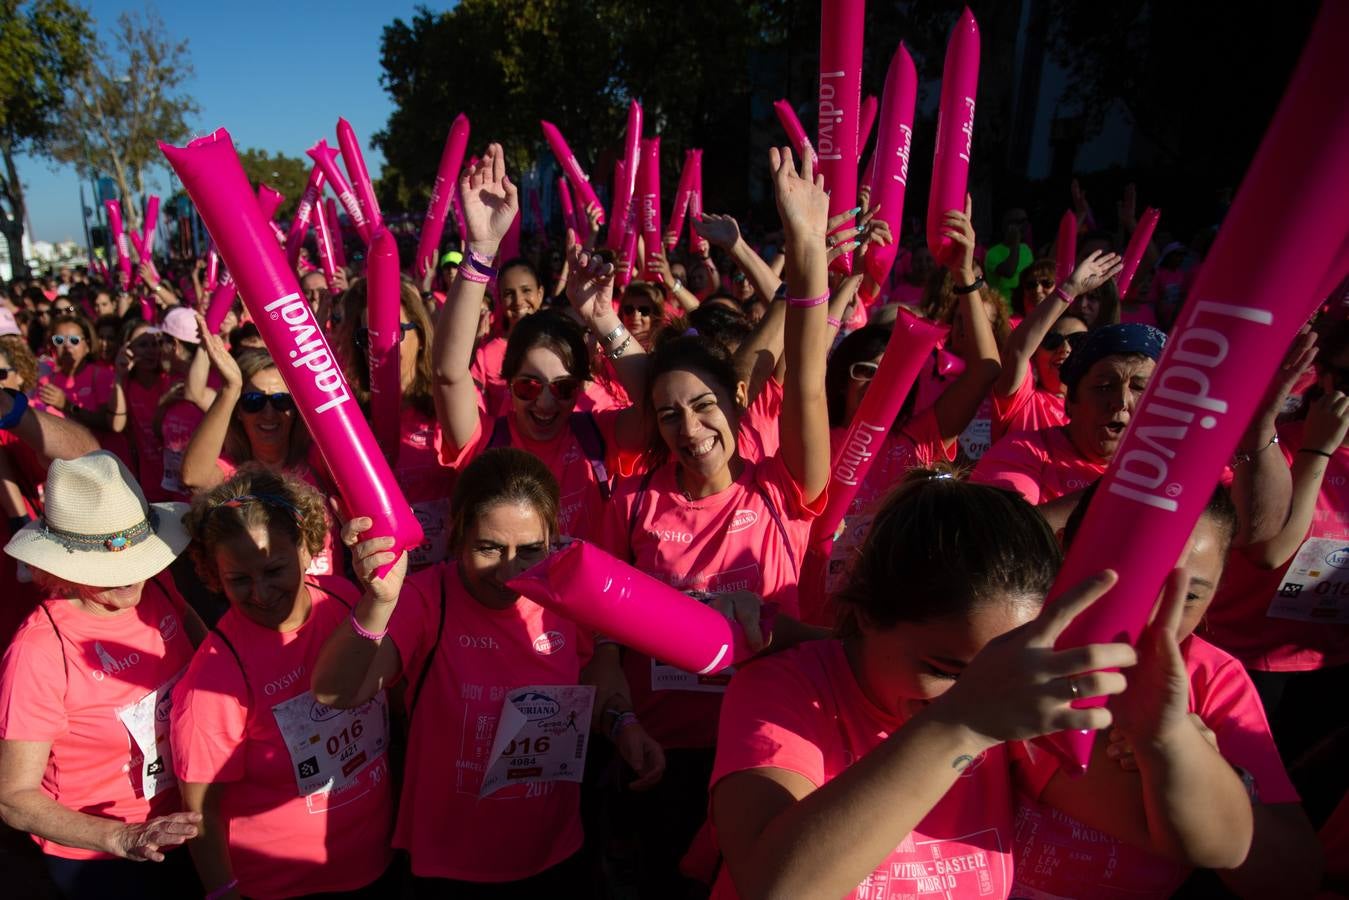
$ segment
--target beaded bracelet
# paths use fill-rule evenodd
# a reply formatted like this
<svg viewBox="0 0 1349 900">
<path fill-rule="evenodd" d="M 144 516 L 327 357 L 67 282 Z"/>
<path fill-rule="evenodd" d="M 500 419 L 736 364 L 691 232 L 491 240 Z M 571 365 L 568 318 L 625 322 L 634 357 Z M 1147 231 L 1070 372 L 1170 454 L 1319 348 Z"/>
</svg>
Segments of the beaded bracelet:
<svg viewBox="0 0 1349 900">
<path fill-rule="evenodd" d="M 460 266 L 458 276 L 470 282 L 478 284 L 486 284 L 490 282 L 491 278 L 490 276 L 474 269 L 472 266 Z"/>
<path fill-rule="evenodd" d="M 826 320 L 828 325 L 836 329 L 841 329 L 842 324 L 840 320 L 833 316 L 828 316 Z"/>
<path fill-rule="evenodd" d="M 359 623 L 353 608 L 349 621 L 353 630 L 358 636 L 371 641 L 380 641 L 386 636 L 388 631 L 387 626 L 384 630 L 377 632 L 373 632 L 366 629 Z"/>
<path fill-rule="evenodd" d="M 827 291 L 819 296 L 808 298 L 794 298 L 790 296 L 787 297 L 787 302 L 789 306 L 799 308 L 806 308 L 818 306 L 828 301 L 831 294 Z"/>
</svg>

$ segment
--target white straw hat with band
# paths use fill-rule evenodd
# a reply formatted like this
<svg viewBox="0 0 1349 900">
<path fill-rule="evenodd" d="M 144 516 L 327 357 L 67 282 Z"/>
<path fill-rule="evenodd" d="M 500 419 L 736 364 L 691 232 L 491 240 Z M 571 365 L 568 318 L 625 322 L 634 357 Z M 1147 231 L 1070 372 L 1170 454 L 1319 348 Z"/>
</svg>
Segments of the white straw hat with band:
<svg viewBox="0 0 1349 900">
<path fill-rule="evenodd" d="M 4 550 L 12 557 L 70 583 L 101 587 L 119 587 L 147 580 L 168 567 L 187 546 L 190 538 L 181 521 L 188 505 L 180 503 L 147 504 L 139 485 L 121 460 L 108 451 L 100 450 L 76 459 L 51 462 L 44 492 L 44 516 L 26 525 L 10 539 Z"/>
</svg>

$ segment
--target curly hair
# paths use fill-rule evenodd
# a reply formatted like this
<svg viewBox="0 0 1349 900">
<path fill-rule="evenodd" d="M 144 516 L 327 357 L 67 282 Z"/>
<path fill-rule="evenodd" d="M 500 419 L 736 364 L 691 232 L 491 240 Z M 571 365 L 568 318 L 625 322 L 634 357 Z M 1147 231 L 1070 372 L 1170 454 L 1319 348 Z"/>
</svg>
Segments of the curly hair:
<svg viewBox="0 0 1349 900">
<path fill-rule="evenodd" d="M 249 463 L 240 467 L 235 474 L 212 490 L 197 495 L 183 521 L 191 538 L 190 551 L 198 575 L 207 586 L 215 590 L 221 588 L 215 557 L 217 546 L 257 528 L 265 528 L 269 533 L 283 534 L 315 556 L 323 550 L 329 528 L 329 523 L 323 497 L 312 487 L 294 476 L 275 472 L 257 463 Z"/>
<path fill-rule="evenodd" d="M 0 353 L 4 354 L 12 368 L 16 369 L 23 381 L 23 390 L 32 392 L 36 387 L 38 376 L 38 367 L 36 358 L 21 334 L 0 336 Z"/>
</svg>

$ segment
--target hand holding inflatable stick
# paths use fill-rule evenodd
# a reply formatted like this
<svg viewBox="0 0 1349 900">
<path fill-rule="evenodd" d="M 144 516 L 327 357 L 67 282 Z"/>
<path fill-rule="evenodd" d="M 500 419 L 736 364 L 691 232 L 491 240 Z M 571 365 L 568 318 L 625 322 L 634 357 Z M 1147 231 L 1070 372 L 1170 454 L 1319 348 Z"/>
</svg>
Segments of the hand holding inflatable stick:
<svg viewBox="0 0 1349 900">
<path fill-rule="evenodd" d="M 636 211 L 647 258 L 640 262 L 644 278 L 652 278 L 651 255 L 660 252 L 663 240 L 660 218 L 660 138 L 642 139 L 639 178 L 638 204 Z"/>
<path fill-rule="evenodd" d="M 632 200 L 635 192 L 641 157 L 640 146 L 643 118 L 643 112 L 639 102 L 632 100 L 629 107 L 625 137 L 625 149 L 621 170 L 616 169 L 614 195 L 608 244 L 610 249 L 621 250 L 625 247 L 627 231 L 630 226 Z"/>
<path fill-rule="evenodd" d="M 121 208 L 116 200 L 105 200 L 104 205 L 108 220 L 108 226 L 116 245 L 118 258 L 119 282 L 122 291 L 128 291 L 132 282 L 131 249 L 124 227 Z"/>
<path fill-rule="evenodd" d="M 375 523 L 366 537 L 394 537 L 394 554 L 422 541 L 421 529 L 375 442 L 320 325 L 315 319 L 280 248 L 272 238 L 227 132 L 223 128 L 182 148 L 159 145 L 182 182 L 236 281 L 252 317 L 337 485 L 347 512 L 371 517 Z"/>
<path fill-rule="evenodd" d="M 540 124 L 550 148 L 576 193 L 576 199 L 583 212 L 595 208 L 600 210 L 599 224 L 606 222 L 603 212 L 603 208 L 588 178 L 558 128 L 550 122 L 541 120 Z"/>
<path fill-rule="evenodd" d="M 813 164 L 818 166 L 818 156 L 805 131 L 804 127 L 791 104 L 785 99 L 778 99 L 773 105 L 780 123 L 786 132 L 793 148 L 798 156 L 803 156 L 808 152 L 811 156 Z"/>
<path fill-rule="evenodd" d="M 439 249 L 447 214 L 463 163 L 470 132 L 470 122 L 462 112 L 453 121 L 442 152 L 429 204 L 423 224 L 415 261 L 416 276 L 419 283 L 438 267 Z"/>
<path fill-rule="evenodd" d="M 861 0 L 824 0 L 821 4 L 821 21 L 816 143 L 818 158 L 817 170 L 823 175 L 830 199 L 829 213 L 831 217 L 857 207 L 857 198 L 862 55 L 865 2 Z M 833 272 L 852 273 L 852 256 L 844 255 L 836 258 L 830 267 Z"/>
</svg>

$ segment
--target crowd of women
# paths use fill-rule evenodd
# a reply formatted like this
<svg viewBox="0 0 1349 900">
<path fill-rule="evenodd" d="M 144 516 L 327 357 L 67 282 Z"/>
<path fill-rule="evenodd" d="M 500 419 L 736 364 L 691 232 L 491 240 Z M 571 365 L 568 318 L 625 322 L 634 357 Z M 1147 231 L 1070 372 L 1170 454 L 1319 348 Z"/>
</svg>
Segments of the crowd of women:
<svg viewBox="0 0 1349 900">
<path fill-rule="evenodd" d="M 1054 650 L 1057 636 L 1116 581 L 1104 570 L 1043 605 L 1097 480 L 1109 465 L 1157 361 L 1203 245 L 1153 248 L 1131 294 L 1118 296 L 1119 248 L 1136 224 L 1126 202 L 1117 235 L 1085 231 L 1067 277 L 1031 250 L 1025 213 L 1009 213 L 999 245 L 980 244 L 970 203 L 944 216 L 944 235 L 958 251 L 940 265 L 912 240 L 886 285 L 867 279 L 864 257 L 893 238 L 868 202 L 835 221 L 811 161 L 774 148 L 768 166 L 781 229 L 752 243 L 733 217 L 708 213 L 695 222 L 703 252 L 679 259 L 648 247 L 633 264 L 570 234 L 544 275 L 527 259 L 496 259 L 520 201 L 494 143 L 458 185 L 466 232 L 424 284 L 402 283 L 400 441 L 394 473 L 426 536 L 409 553 L 368 535 L 370 510 L 346 509 L 278 368 L 240 304 L 213 334 L 201 314 L 202 261 L 142 265 L 132 293 L 91 282 L 82 271 L 9 287 L 0 310 L 0 528 L 6 529 L 0 705 L 0 817 L 34 839 L 55 887 L 66 897 L 854 897 L 1295 897 L 1348 889 L 1349 814 L 1344 807 L 1349 637 L 1344 608 L 1349 531 L 1349 323 L 1331 305 L 1299 335 L 1161 593 L 1141 640 Z M 510 582 L 569 538 L 584 540 L 737 620 L 760 654 L 732 673 L 690 674 L 524 598 Z M 820 572 L 806 564 L 813 523 L 829 498 L 831 458 L 874 380 L 899 317 L 934 320 L 946 333 L 880 444 Z M 355 271 L 331 280 L 304 263 L 297 274 L 368 415 L 366 281 Z M 1100 731 L 1086 775 L 1074 776 L 1041 737 L 1073 728 Z"/>
</svg>

